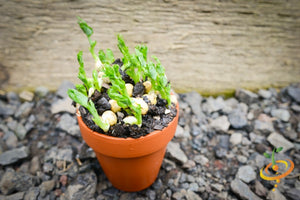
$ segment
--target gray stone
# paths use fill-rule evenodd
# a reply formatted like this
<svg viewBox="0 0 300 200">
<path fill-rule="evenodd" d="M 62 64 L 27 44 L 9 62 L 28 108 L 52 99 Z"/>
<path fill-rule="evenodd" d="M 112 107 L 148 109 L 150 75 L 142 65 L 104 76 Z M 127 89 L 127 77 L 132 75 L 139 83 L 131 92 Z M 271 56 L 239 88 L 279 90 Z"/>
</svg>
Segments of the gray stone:
<svg viewBox="0 0 300 200">
<path fill-rule="evenodd" d="M 246 157 L 242 155 L 237 155 L 237 160 L 241 163 L 245 164 L 247 161 L 248 160 L 247 157 Z"/>
<path fill-rule="evenodd" d="M 246 126 L 247 124 L 247 120 L 246 113 L 242 112 L 238 109 L 235 109 L 233 112 L 228 115 L 228 119 L 232 127 L 236 129 L 240 129 Z"/>
<path fill-rule="evenodd" d="M 200 189 L 199 188 L 198 184 L 194 182 L 195 183 L 191 183 L 189 186 L 188 190 L 190 190 L 196 192 Z"/>
<path fill-rule="evenodd" d="M 38 187 L 31 187 L 26 193 L 24 197 L 24 200 L 37 200 L 38 197 L 40 193 L 40 191 Z"/>
<path fill-rule="evenodd" d="M 251 141 L 258 144 L 262 143 L 265 139 L 265 137 L 261 135 L 256 134 L 252 132 L 249 134 L 249 136 Z"/>
<path fill-rule="evenodd" d="M 228 98 L 230 99 L 226 99 L 225 102 L 225 107 L 221 110 L 225 113 L 228 114 L 232 112 L 233 110 L 237 108 L 239 103 L 237 99 L 235 98 Z"/>
<path fill-rule="evenodd" d="M 274 131 L 274 127 L 272 122 L 263 121 L 259 120 L 255 120 L 254 125 L 254 129 L 259 132 L 265 134 L 269 133 Z"/>
<path fill-rule="evenodd" d="M 149 199 L 151 200 L 155 200 L 156 198 L 156 192 L 153 190 L 147 190 L 146 194 Z"/>
<path fill-rule="evenodd" d="M 170 155 L 171 157 L 177 161 L 178 161 L 183 164 L 188 161 L 188 159 L 184 152 L 181 150 L 180 145 L 181 144 L 170 141 L 168 145 L 167 146 L 167 151 Z"/>
<path fill-rule="evenodd" d="M 222 131 L 224 132 L 228 131 L 230 124 L 228 120 L 227 116 L 224 115 L 219 117 L 215 119 L 214 119 L 210 122 L 210 126 L 216 130 Z"/>
<path fill-rule="evenodd" d="M 300 105 L 295 104 L 294 103 L 291 107 L 292 110 L 298 113 L 300 113 Z"/>
<path fill-rule="evenodd" d="M 68 186 L 67 190 L 63 199 L 74 200 L 90 199 L 94 197 L 95 191 L 96 193 L 97 178 L 96 174 L 93 172 L 88 172 L 90 173 L 79 174 L 74 183 L 74 184 Z"/>
<path fill-rule="evenodd" d="M 175 137 L 178 138 L 190 138 L 190 134 L 189 131 L 185 130 L 185 129 L 178 125 L 177 126 L 175 134 Z"/>
<path fill-rule="evenodd" d="M 58 160 L 63 161 L 65 161 L 72 162 L 73 158 L 73 151 L 71 147 L 66 147 L 62 149 L 60 149 L 55 146 L 56 147 L 53 147 L 49 150 L 46 153 L 44 159 L 45 162 L 53 160 L 54 162 Z"/>
<path fill-rule="evenodd" d="M 79 126 L 75 123 L 77 123 L 76 119 L 70 116 L 69 114 L 65 113 L 60 117 L 60 121 L 58 122 L 57 127 L 58 128 L 64 131 L 73 136 L 80 137 L 80 131 Z"/>
<path fill-rule="evenodd" d="M 288 197 L 293 200 L 298 200 L 300 196 L 300 189 L 295 188 L 291 188 L 287 190 L 286 195 Z"/>
<path fill-rule="evenodd" d="M 255 182 L 254 190 L 255 188 L 255 193 L 261 197 L 266 197 L 268 193 L 268 190 L 264 187 L 262 183 L 260 183 L 257 179 Z"/>
<path fill-rule="evenodd" d="M 283 109 L 273 109 L 272 111 L 271 109 L 271 114 L 272 116 L 277 118 L 285 122 L 288 122 L 290 118 L 290 114 L 287 110 Z"/>
<path fill-rule="evenodd" d="M 292 87 L 288 87 L 287 90 L 288 95 L 295 101 L 299 103 L 300 103 L 300 88 Z"/>
<path fill-rule="evenodd" d="M 272 96 L 272 92 L 267 90 L 261 89 L 258 91 L 259 96 L 260 96 L 265 99 L 270 99 Z"/>
<path fill-rule="evenodd" d="M 8 99 L 9 104 L 18 104 L 20 100 L 20 99 L 17 93 L 13 92 L 8 92 L 6 95 L 7 101 Z"/>
<path fill-rule="evenodd" d="M 251 141 L 249 140 L 247 139 L 249 138 L 243 137 L 242 140 L 242 144 L 248 146 L 246 145 L 251 145 Z"/>
<path fill-rule="evenodd" d="M 24 102 L 17 110 L 15 113 L 15 118 L 24 118 L 28 117 L 28 116 L 30 113 L 34 105 L 34 103 L 30 102 Z"/>
<path fill-rule="evenodd" d="M 197 155 L 194 157 L 194 161 L 199 164 L 203 166 L 204 166 L 208 165 L 206 164 L 209 163 L 209 159 L 203 155 Z"/>
<path fill-rule="evenodd" d="M 219 192 L 217 195 L 218 199 L 223 200 L 227 200 L 228 198 L 228 192 L 224 191 L 226 192 Z"/>
<path fill-rule="evenodd" d="M 238 170 L 236 177 L 240 179 L 241 180 L 246 183 L 250 183 L 252 181 L 256 179 L 256 173 L 253 168 L 249 165 L 245 165 L 247 166 L 241 166 Z"/>
<path fill-rule="evenodd" d="M 180 200 L 183 199 L 186 193 L 186 190 L 182 190 L 174 193 L 173 192 L 172 199 L 176 200 Z"/>
<path fill-rule="evenodd" d="M 225 103 L 224 99 L 221 97 L 217 97 L 215 100 L 213 97 L 209 97 L 208 99 L 207 97 L 207 101 L 203 104 L 203 110 L 207 113 L 211 113 L 221 110 L 226 106 Z"/>
<path fill-rule="evenodd" d="M 196 167 L 196 165 L 195 161 L 191 160 L 188 160 L 187 163 L 186 161 L 182 167 L 185 169 L 192 169 Z"/>
<path fill-rule="evenodd" d="M 257 154 L 255 157 L 255 164 L 257 168 L 258 166 L 258 169 L 260 169 L 265 165 L 269 163 L 269 162 L 263 155 Z"/>
<path fill-rule="evenodd" d="M 9 129 L 13 131 L 20 140 L 22 140 L 26 137 L 27 131 L 23 124 L 16 122 L 18 121 L 13 120 L 9 122 L 8 121 L 7 125 Z"/>
<path fill-rule="evenodd" d="M 22 140 L 26 137 L 27 133 L 27 131 L 25 127 L 25 126 L 20 123 L 17 123 L 17 126 L 16 126 L 14 131 L 17 137 L 21 140 Z"/>
<path fill-rule="evenodd" d="M 132 193 L 123 193 L 122 195 L 121 193 L 119 200 L 131 200 L 136 199 L 136 194 Z M 97 200 L 101 200 L 104 199 L 102 200 L 106 199 L 104 196 L 100 198 L 99 197 L 98 195 Z"/>
<path fill-rule="evenodd" d="M 282 153 L 283 153 L 293 148 L 294 148 L 294 144 L 289 141 L 280 134 L 275 132 L 272 133 L 268 136 L 267 141 L 271 143 L 274 147 L 278 148 L 279 147 L 283 147 Z"/>
<path fill-rule="evenodd" d="M 8 149 L 12 149 L 17 147 L 18 143 L 18 139 L 14 133 L 10 131 L 7 131 L 5 134 L 4 138 L 3 138 L 8 148 Z"/>
<path fill-rule="evenodd" d="M 227 149 L 229 149 L 229 135 L 217 135 L 217 145 L 220 147 Z"/>
<path fill-rule="evenodd" d="M 165 158 L 164 159 L 162 165 L 163 168 L 167 171 L 171 171 L 171 170 L 176 168 L 176 164 L 172 161 Z"/>
<path fill-rule="evenodd" d="M 159 177 L 153 184 L 152 186 L 156 191 L 160 189 L 163 185 L 163 183 L 161 179 Z"/>
<path fill-rule="evenodd" d="M 0 116 L 6 116 L 4 117 L 10 116 L 14 114 L 17 108 L 15 105 L 13 105 L 7 104 L 3 102 L 0 99 Z"/>
<path fill-rule="evenodd" d="M 202 199 L 199 195 L 194 192 L 190 190 L 187 190 L 186 197 L 187 200 L 202 200 Z"/>
<path fill-rule="evenodd" d="M 185 96 L 185 100 L 189 105 L 191 108 L 193 113 L 197 116 L 201 115 L 202 112 L 201 107 L 202 97 L 199 93 L 195 92 L 189 92 L 191 93 L 186 93 Z"/>
<path fill-rule="evenodd" d="M 29 172 L 34 175 L 36 175 L 37 172 L 42 170 L 41 169 L 39 158 L 38 156 L 34 156 L 31 161 L 30 164 Z"/>
<path fill-rule="evenodd" d="M 7 169 L 3 176 L 2 177 L 0 184 L 0 189 L 2 193 L 6 195 L 9 194 L 10 194 L 15 191 L 22 192 L 26 191 L 31 187 L 34 185 L 33 176 L 30 175 L 26 173 L 18 173 L 16 172 L 12 169 Z"/>
<path fill-rule="evenodd" d="M 1 154 L 0 155 L 0 165 L 9 165 L 14 163 L 20 160 L 28 157 L 29 155 L 29 151 L 28 147 L 23 146 L 23 147 L 18 148 L 6 151 Z"/>
<path fill-rule="evenodd" d="M 28 91 L 22 91 L 19 95 L 20 99 L 24 101 L 32 101 L 34 97 L 34 94 L 32 92 Z"/>
<path fill-rule="evenodd" d="M 215 155 L 216 157 L 221 159 L 225 157 L 226 157 L 227 153 L 228 150 L 224 148 L 220 147 L 218 147 L 214 149 L 215 153 Z"/>
<path fill-rule="evenodd" d="M 53 190 L 53 189 L 55 186 L 55 181 L 53 178 L 52 180 L 41 182 L 43 183 L 39 186 L 40 190 L 40 193 L 41 197 L 45 197 L 47 193 L 48 193 Z"/>
<path fill-rule="evenodd" d="M 51 173 L 54 169 L 54 167 L 52 163 L 46 162 L 45 164 L 44 162 L 43 168 L 43 172 L 46 173 Z"/>
<path fill-rule="evenodd" d="M 38 86 L 35 90 L 35 94 L 39 97 L 42 98 L 46 96 L 49 92 L 49 89 L 46 87 L 42 86 Z"/>
<path fill-rule="evenodd" d="M 203 125 L 200 127 L 195 125 L 193 125 L 191 129 L 191 132 L 193 136 L 196 136 L 202 133 L 203 131 L 201 127 L 204 127 L 206 126 L 204 125 Z"/>
<path fill-rule="evenodd" d="M 53 103 L 52 102 L 51 109 L 51 113 L 54 114 L 62 112 L 67 112 L 73 114 L 77 111 L 76 110 L 74 106 L 72 106 L 72 100 L 68 97 L 67 97 L 63 99 L 59 99 Z"/>
<path fill-rule="evenodd" d="M 258 100 L 258 95 L 250 91 L 242 89 L 238 89 L 235 94 L 236 98 L 240 100 L 239 101 L 243 102 L 249 105 L 249 104 L 256 103 Z"/>
<path fill-rule="evenodd" d="M 62 82 L 58 89 L 56 93 L 56 95 L 62 98 L 64 98 L 68 97 L 67 90 L 68 92 L 68 88 L 69 89 L 75 88 L 74 84 L 69 81 L 66 81 L 66 80 Z"/>
<path fill-rule="evenodd" d="M 23 200 L 24 198 L 25 192 L 17 192 L 17 193 L 5 196 L 4 200 Z"/>
<path fill-rule="evenodd" d="M 229 140 L 232 145 L 237 145 L 241 143 L 242 141 L 243 135 L 240 133 L 235 133 L 231 134 L 231 135 Z"/>
<path fill-rule="evenodd" d="M 275 191 L 270 190 L 268 195 L 267 198 L 269 200 L 286 200 L 286 198 L 282 195 L 284 194 L 280 194 L 282 193 L 277 189 L 275 189 Z"/>
<path fill-rule="evenodd" d="M 221 192 L 224 188 L 224 186 L 218 183 L 214 183 L 212 184 L 211 185 L 212 189 L 213 189 L 218 192 Z"/>
<path fill-rule="evenodd" d="M 262 200 L 257 195 L 253 193 L 247 185 L 248 184 L 246 184 L 240 180 L 236 178 L 236 179 L 231 182 L 230 187 L 231 185 L 231 190 L 242 199 L 245 200 Z"/>
</svg>

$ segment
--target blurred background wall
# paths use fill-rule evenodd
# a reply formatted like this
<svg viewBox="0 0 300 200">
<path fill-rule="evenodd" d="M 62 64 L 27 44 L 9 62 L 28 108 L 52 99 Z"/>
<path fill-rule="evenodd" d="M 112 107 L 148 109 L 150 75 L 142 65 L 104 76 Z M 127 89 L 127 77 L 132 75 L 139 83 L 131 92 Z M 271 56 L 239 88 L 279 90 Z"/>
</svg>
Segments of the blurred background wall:
<svg viewBox="0 0 300 200">
<path fill-rule="evenodd" d="M 149 55 L 157 55 L 165 67 L 167 75 L 176 91 L 179 92 L 195 90 L 203 94 L 214 94 L 230 92 L 237 88 L 241 87 L 253 90 L 266 87 L 280 87 L 300 80 L 300 0 L 249 1 L 237 0 L 188 0 L 184 1 L 168 0 L 154 0 L 150 1 L 136 0 L 126 1 L 98 0 L 0 0 L 0 89 L 9 90 L 32 89 L 40 85 L 46 86 L 51 89 L 56 89 L 64 79 L 77 83 L 77 75 L 78 67 L 76 55 L 79 50 L 83 50 L 86 67 L 90 72 L 94 65 L 88 50 L 88 42 L 85 36 L 78 27 L 76 16 L 82 17 L 94 30 L 93 39 L 98 41 L 97 49 L 111 48 L 114 52 L 118 52 L 116 36 L 120 32 L 124 37 L 126 42 L 132 52 L 137 44 L 142 43 L 147 44 L 150 50 Z"/>
</svg>

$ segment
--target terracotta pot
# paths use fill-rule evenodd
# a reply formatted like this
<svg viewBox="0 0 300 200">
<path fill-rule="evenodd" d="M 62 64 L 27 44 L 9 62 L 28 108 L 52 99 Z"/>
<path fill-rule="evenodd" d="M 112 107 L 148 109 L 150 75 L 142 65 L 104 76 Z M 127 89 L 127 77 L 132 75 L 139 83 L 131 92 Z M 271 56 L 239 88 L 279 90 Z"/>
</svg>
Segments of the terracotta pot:
<svg viewBox="0 0 300 200">
<path fill-rule="evenodd" d="M 82 136 L 85 141 L 95 152 L 98 160 L 105 174 L 113 186 L 121 190 L 131 192 L 143 190 L 151 185 L 155 180 L 157 176 L 163 160 L 168 142 L 172 139 L 175 133 L 178 121 L 179 108 L 177 104 L 176 108 L 177 110 L 177 116 L 171 121 L 167 127 L 160 131 L 155 131 L 145 136 L 136 139 L 130 138 L 117 138 L 98 133 L 93 131 L 87 127 L 80 116 L 78 116 L 78 121 Z"/>
</svg>

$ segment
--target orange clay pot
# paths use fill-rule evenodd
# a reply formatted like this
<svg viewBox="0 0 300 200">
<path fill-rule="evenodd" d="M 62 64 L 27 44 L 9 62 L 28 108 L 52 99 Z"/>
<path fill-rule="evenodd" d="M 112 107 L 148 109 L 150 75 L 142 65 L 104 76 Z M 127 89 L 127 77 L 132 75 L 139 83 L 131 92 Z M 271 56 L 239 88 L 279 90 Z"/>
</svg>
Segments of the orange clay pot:
<svg viewBox="0 0 300 200">
<path fill-rule="evenodd" d="M 142 190 L 150 186 L 155 180 L 157 176 L 163 160 L 168 142 L 172 139 L 175 133 L 178 121 L 179 107 L 177 104 L 177 114 L 167 127 L 160 131 L 155 131 L 145 136 L 136 139 L 130 138 L 119 138 L 97 133 L 87 127 L 80 116 L 78 116 L 78 121 L 82 136 L 85 141 L 95 152 L 98 160 L 105 174 L 114 187 L 127 192 L 133 192 Z"/>
</svg>

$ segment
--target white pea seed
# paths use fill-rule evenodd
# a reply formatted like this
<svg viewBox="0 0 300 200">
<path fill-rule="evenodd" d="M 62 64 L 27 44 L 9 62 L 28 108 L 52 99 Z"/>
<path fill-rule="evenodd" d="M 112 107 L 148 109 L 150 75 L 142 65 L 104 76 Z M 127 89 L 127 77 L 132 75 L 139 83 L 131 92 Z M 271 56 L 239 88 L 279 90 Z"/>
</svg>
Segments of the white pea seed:
<svg viewBox="0 0 300 200">
<path fill-rule="evenodd" d="M 168 109 L 166 109 L 165 112 L 165 114 L 169 114 L 171 111 Z"/>
<path fill-rule="evenodd" d="M 126 89 L 129 96 L 131 97 L 133 92 L 133 85 L 129 83 L 125 84 Z"/>
<path fill-rule="evenodd" d="M 170 98 L 171 102 L 175 104 L 176 105 L 177 105 L 177 101 L 178 103 L 176 96 L 172 94 L 171 94 Z"/>
<path fill-rule="evenodd" d="M 111 110 L 115 113 L 119 112 L 121 109 L 122 108 L 118 105 L 116 100 L 111 99 L 110 101 L 109 99 L 109 102 L 111 106 Z"/>
<path fill-rule="evenodd" d="M 156 105 L 157 101 L 157 95 L 154 93 L 149 93 L 151 94 L 147 94 L 143 95 L 143 96 L 147 97 L 150 102 L 152 105 Z"/>
<path fill-rule="evenodd" d="M 137 119 L 133 116 L 128 116 L 123 119 L 123 120 L 125 124 L 131 124 L 129 125 L 137 124 Z"/>
<path fill-rule="evenodd" d="M 102 115 L 102 119 L 106 122 L 110 124 L 111 126 L 117 123 L 117 117 L 115 113 L 109 110 L 107 111 L 105 111 Z"/>
<path fill-rule="evenodd" d="M 97 60 L 96 64 L 95 62 L 95 69 L 98 71 L 100 71 L 103 65 L 102 64 L 100 60 Z"/>
<path fill-rule="evenodd" d="M 105 72 L 100 71 L 98 74 L 98 78 L 101 78 L 104 83 L 110 83 L 110 81 L 108 77 L 103 77 L 104 73 Z"/>
<path fill-rule="evenodd" d="M 95 89 L 93 88 L 89 88 L 88 95 L 88 97 L 91 97 L 94 93 Z"/>
<path fill-rule="evenodd" d="M 149 108 L 147 103 L 141 98 L 133 98 L 134 102 L 137 104 L 141 106 L 141 111 L 142 115 L 144 115 L 148 112 Z"/>
<path fill-rule="evenodd" d="M 160 120 L 161 119 L 160 116 L 154 116 L 153 118 L 156 120 Z"/>
<path fill-rule="evenodd" d="M 152 87 L 152 85 L 150 81 L 147 81 L 143 82 L 143 84 L 145 88 L 145 92 L 148 93 L 151 91 Z"/>
</svg>

